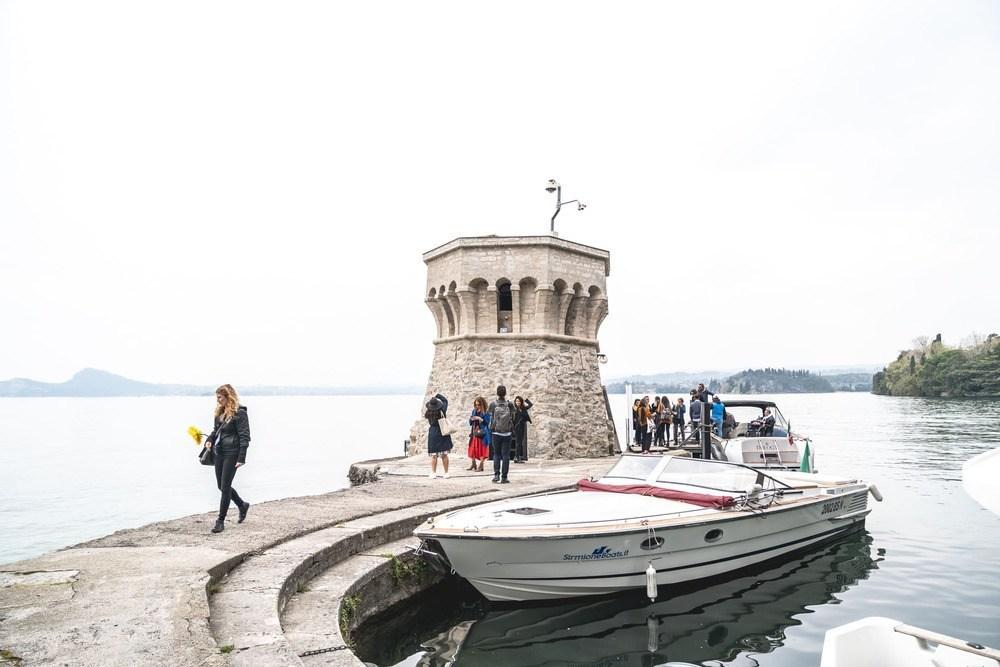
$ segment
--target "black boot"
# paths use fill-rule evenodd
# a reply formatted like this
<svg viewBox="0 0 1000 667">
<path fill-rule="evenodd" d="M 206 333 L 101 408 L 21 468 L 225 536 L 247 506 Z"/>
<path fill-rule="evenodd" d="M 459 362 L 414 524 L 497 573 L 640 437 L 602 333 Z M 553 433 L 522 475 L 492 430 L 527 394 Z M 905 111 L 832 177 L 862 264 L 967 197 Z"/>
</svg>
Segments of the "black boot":
<svg viewBox="0 0 1000 667">
<path fill-rule="evenodd" d="M 244 502 L 244 505 L 240 508 L 239 512 L 238 523 L 243 523 L 247 516 L 248 511 L 250 507 L 250 502 Z"/>
<path fill-rule="evenodd" d="M 224 520 L 218 518 L 214 526 L 211 530 L 212 533 L 221 533 L 224 529 Z"/>
</svg>

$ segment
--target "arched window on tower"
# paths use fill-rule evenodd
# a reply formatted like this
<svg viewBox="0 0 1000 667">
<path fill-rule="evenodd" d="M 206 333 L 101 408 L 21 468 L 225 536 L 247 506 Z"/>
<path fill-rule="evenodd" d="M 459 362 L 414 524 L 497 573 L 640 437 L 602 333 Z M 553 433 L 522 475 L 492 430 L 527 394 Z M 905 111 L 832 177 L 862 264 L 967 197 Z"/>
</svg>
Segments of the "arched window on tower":
<svg viewBox="0 0 1000 667">
<path fill-rule="evenodd" d="M 512 321 L 513 307 L 510 282 L 505 282 L 498 285 L 497 292 L 497 303 L 498 315 L 497 319 L 498 325 L 498 333 L 510 333 L 513 329 Z"/>
</svg>

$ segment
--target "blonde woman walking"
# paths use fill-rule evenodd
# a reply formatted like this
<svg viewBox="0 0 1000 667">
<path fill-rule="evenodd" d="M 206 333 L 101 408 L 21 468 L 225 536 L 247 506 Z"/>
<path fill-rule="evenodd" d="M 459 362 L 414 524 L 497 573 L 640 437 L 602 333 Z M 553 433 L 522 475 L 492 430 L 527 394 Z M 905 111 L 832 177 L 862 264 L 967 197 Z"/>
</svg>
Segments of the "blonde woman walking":
<svg viewBox="0 0 1000 667">
<path fill-rule="evenodd" d="M 217 484 L 221 494 L 218 518 L 211 532 L 216 533 L 222 532 L 230 503 L 234 502 L 239 510 L 238 524 L 246 519 L 250 504 L 242 499 L 232 485 L 236 470 L 245 464 L 247 451 L 250 441 L 250 434 L 247 408 L 239 404 L 238 394 L 231 384 L 224 384 L 217 388 L 216 393 L 217 403 L 214 420 L 214 429 L 207 439 L 205 446 L 214 451 L 215 471 Z"/>
</svg>

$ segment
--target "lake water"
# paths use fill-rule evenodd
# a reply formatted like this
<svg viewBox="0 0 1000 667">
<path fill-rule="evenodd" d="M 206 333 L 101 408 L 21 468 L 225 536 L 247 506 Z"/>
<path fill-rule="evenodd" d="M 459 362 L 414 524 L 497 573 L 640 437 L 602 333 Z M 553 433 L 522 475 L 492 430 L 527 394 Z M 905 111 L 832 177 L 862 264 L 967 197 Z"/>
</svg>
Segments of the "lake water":
<svg viewBox="0 0 1000 667">
<path fill-rule="evenodd" d="M 374 637 L 379 650 L 363 644 L 364 657 L 382 665 L 659 665 L 672 659 L 706 665 L 815 667 L 826 629 L 868 615 L 883 615 L 989 645 L 1000 647 L 1000 519 L 975 504 L 961 489 L 961 465 L 968 458 L 1000 444 L 1000 402 L 905 399 L 856 394 L 775 396 L 794 429 L 813 437 L 821 471 L 861 476 L 879 485 L 886 502 L 874 504 L 864 533 L 806 554 L 729 577 L 662 591 L 653 605 L 640 594 L 539 606 L 491 607 L 459 585 L 430 593 L 452 602 L 398 610 L 399 625 L 386 623 Z M 0 563 L 26 558 L 124 528 L 214 509 L 219 501 L 212 469 L 196 464 L 196 448 L 185 432 L 188 425 L 210 426 L 213 397 L 102 399 L 0 399 Z M 421 396 L 340 397 L 248 397 L 253 438 L 247 465 L 236 475 L 237 488 L 250 502 L 326 492 L 347 486 L 346 472 L 352 461 L 398 455 L 421 407 Z M 628 413 L 623 395 L 610 397 L 620 430 Z"/>
<path fill-rule="evenodd" d="M 556 666 L 583 665 L 651 667 L 675 660 L 710 666 L 816 667 L 825 631 L 832 627 L 872 615 L 885 616 L 996 647 L 1000 641 L 1000 519 L 975 504 L 961 489 L 961 464 L 970 457 L 999 445 L 1000 402 L 906 399 L 857 394 L 775 396 L 795 430 L 810 435 L 816 444 L 821 471 L 856 475 L 878 484 L 886 500 L 873 506 L 864 532 L 809 552 L 729 576 L 661 590 L 658 601 L 650 604 L 643 592 L 541 605 L 487 605 L 471 588 L 452 582 L 428 593 L 434 604 L 415 604 L 357 633 L 368 640 L 358 647 L 361 657 L 381 666 Z M 620 430 L 628 410 L 623 396 L 611 397 Z"/>
<path fill-rule="evenodd" d="M 202 397 L 94 398 L 0 398 L 0 563 L 26 558 L 122 529 L 186 515 L 217 510 L 218 496 L 213 469 L 196 461 L 198 449 L 186 432 L 190 424 L 211 431 L 214 396 Z M 402 455 L 404 441 L 420 413 L 421 396 L 246 397 L 253 436 L 245 467 L 240 469 L 233 484 L 251 503 L 293 496 L 320 494 L 348 486 L 347 474 L 350 464 L 359 460 Z"/>
</svg>

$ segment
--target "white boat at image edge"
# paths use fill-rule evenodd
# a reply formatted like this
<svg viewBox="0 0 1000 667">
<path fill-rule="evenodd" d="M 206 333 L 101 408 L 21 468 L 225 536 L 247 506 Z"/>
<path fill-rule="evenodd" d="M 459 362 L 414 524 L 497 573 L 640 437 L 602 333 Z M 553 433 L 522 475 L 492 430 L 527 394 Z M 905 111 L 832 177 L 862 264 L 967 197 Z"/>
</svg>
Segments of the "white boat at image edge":
<svg viewBox="0 0 1000 667">
<path fill-rule="evenodd" d="M 915 627 L 885 617 L 869 617 L 828 630 L 824 641 L 821 667 L 1000 667 L 1000 651 L 974 642 L 968 642 L 936 632 Z M 1000 491 L 996 481 L 1000 475 L 1000 447 L 985 452 L 965 462 L 963 466 L 963 483 L 968 494 L 990 512 L 1000 516 Z"/>
<path fill-rule="evenodd" d="M 869 617 L 832 629 L 826 633 L 823 648 L 821 667 L 1000 667 L 1000 651 L 931 631 L 904 624 L 892 619 L 880 617 Z"/>
<path fill-rule="evenodd" d="M 711 577 L 826 542 L 862 528 L 868 512 L 868 493 L 880 499 L 876 488 L 860 480 L 797 472 L 764 470 L 734 463 L 673 456 L 656 457 L 626 455 L 598 482 L 581 481 L 573 490 L 502 500 L 447 513 L 428 520 L 413 532 L 422 539 L 421 553 L 465 578 L 486 598 L 496 601 L 525 601 L 605 594 L 645 587 L 654 599 L 657 586 Z"/>
</svg>

